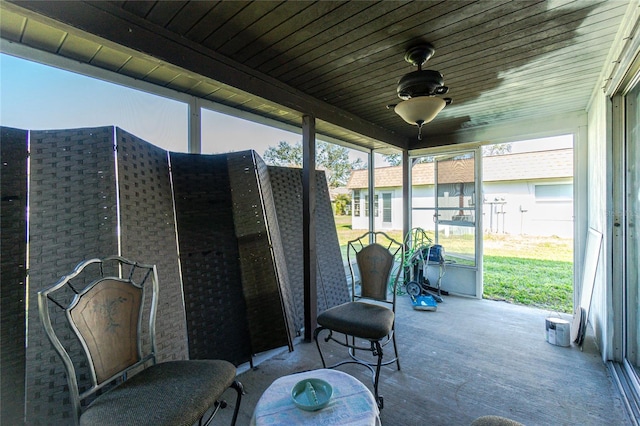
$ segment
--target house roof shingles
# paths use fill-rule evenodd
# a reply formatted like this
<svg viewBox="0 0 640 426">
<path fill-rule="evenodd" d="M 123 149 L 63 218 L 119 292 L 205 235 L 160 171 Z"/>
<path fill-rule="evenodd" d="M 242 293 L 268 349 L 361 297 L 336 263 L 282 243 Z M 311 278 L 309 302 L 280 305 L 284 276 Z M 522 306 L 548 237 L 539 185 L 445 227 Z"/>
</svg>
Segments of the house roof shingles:
<svg viewBox="0 0 640 426">
<path fill-rule="evenodd" d="M 507 181 L 552 178 L 564 178 L 573 176 L 573 148 L 530 152 L 483 157 L 483 181 Z M 449 162 L 441 162 L 439 170 L 441 175 L 440 182 L 466 182 L 473 181 L 473 169 L 471 160 L 454 160 Z M 402 183 L 402 166 L 375 168 L 375 187 L 400 187 Z M 413 167 L 411 174 L 413 185 L 425 185 L 434 184 L 434 163 L 419 163 Z M 368 178 L 367 169 L 353 171 L 347 185 L 349 189 L 368 188 Z"/>
</svg>

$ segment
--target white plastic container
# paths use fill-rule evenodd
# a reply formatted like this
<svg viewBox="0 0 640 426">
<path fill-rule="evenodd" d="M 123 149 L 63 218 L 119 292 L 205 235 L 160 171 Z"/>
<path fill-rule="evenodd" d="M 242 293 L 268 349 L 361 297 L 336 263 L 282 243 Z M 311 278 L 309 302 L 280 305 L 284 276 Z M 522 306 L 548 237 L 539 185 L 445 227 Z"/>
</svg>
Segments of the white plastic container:
<svg viewBox="0 0 640 426">
<path fill-rule="evenodd" d="M 569 321 L 555 317 L 548 317 L 545 321 L 545 337 L 547 342 L 554 345 L 566 347 L 570 346 L 570 325 Z"/>
</svg>

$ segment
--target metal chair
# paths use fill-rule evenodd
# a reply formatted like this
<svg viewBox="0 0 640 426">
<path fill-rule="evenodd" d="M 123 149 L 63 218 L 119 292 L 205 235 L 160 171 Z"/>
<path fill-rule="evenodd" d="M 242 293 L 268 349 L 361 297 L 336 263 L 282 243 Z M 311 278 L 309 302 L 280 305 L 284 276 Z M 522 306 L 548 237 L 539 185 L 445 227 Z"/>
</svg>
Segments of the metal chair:
<svg viewBox="0 0 640 426">
<path fill-rule="evenodd" d="M 329 330 L 324 342 L 333 341 L 348 348 L 350 359 L 336 364 L 328 368 L 334 368 L 347 363 L 356 363 L 366 366 L 372 373 L 374 393 L 379 408 L 383 408 L 383 397 L 377 393 L 381 366 L 396 363 L 399 371 L 400 366 L 395 336 L 395 318 L 396 290 L 404 256 L 403 245 L 382 232 L 369 232 L 356 239 L 348 242 L 347 249 L 347 256 L 352 282 L 352 301 L 328 309 L 320 314 L 317 319 L 318 325 L 314 332 L 314 338 L 322 361 L 323 367 L 327 368 L 319 340 L 319 334 L 324 330 Z M 395 356 L 391 359 L 383 362 L 383 349 L 389 342 L 393 342 Z M 356 356 L 356 350 L 370 351 L 375 359 L 375 363 Z M 358 275 L 360 279 L 360 291 L 355 290 Z M 344 339 L 334 337 L 334 332 L 343 335 Z M 368 341 L 368 346 L 363 345 L 364 341 Z"/>
<path fill-rule="evenodd" d="M 93 259 L 82 262 L 68 275 L 63 277 L 53 286 L 38 292 L 39 314 L 49 339 L 64 363 L 75 423 L 90 425 L 122 425 L 129 424 L 178 425 L 209 424 L 219 409 L 227 406 L 220 398 L 227 388 L 233 388 L 238 393 L 231 425 L 236 422 L 243 391 L 241 383 L 235 380 L 236 370 L 235 365 L 223 360 L 185 360 L 156 363 L 155 320 L 158 303 L 158 279 L 155 265 L 140 264 L 117 256 L 101 259 Z"/>
</svg>

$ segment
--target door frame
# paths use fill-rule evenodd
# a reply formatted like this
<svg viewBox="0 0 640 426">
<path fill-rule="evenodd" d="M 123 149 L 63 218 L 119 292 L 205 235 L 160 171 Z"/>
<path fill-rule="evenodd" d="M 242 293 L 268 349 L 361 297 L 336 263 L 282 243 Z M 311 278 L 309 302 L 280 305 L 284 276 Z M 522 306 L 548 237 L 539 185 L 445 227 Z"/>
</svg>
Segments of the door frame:
<svg viewBox="0 0 640 426">
<path fill-rule="evenodd" d="M 474 186 L 475 198 L 474 213 L 475 217 L 474 236 L 475 264 L 473 267 L 469 266 L 460 266 L 453 264 L 446 264 L 446 272 L 443 278 L 443 282 L 445 282 L 447 275 L 456 277 L 458 271 L 468 276 L 471 270 L 475 284 L 471 286 L 474 288 L 473 293 L 460 293 L 453 291 L 452 294 L 477 298 L 481 299 L 483 295 L 483 197 L 482 183 L 483 181 L 482 170 L 482 145 L 476 143 L 460 145 L 453 151 L 451 147 L 443 148 L 436 148 L 424 150 L 418 155 L 411 155 L 410 161 L 417 158 L 431 156 L 435 158 L 440 157 L 452 157 L 466 153 L 472 152 L 474 156 Z M 434 214 L 437 214 L 438 205 L 437 196 L 437 182 L 434 182 Z M 409 207 L 411 223 L 413 222 L 413 196 L 409 196 Z M 436 234 L 436 239 L 435 244 L 438 244 L 438 223 L 435 224 Z M 411 173 L 410 169 L 408 186 L 412 187 Z M 436 180 L 436 169 L 434 163 L 434 180 Z M 446 245 L 445 248 L 445 259 L 446 257 Z M 409 191 L 411 195 L 413 191 Z"/>
</svg>

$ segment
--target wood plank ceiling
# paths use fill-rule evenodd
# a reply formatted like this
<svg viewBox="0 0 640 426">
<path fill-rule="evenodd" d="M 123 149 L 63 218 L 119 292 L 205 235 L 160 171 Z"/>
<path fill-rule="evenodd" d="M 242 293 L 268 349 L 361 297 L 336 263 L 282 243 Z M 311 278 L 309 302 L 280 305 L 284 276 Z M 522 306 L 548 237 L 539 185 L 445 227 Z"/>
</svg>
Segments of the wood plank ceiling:
<svg viewBox="0 0 640 426">
<path fill-rule="evenodd" d="M 391 145 L 410 149 L 445 143 L 449 136 L 464 129 L 585 111 L 594 90 L 603 85 L 603 68 L 630 1 L 533 1 L 482 0 L 478 1 L 254 1 L 2 2 L 1 38 L 170 88 L 289 124 L 300 125 L 300 114 L 311 113 L 318 118 L 317 132 L 371 149 Z M 406 48 L 427 41 L 435 45 L 436 53 L 424 68 L 441 71 L 453 102 L 424 128 L 425 140 L 417 141 L 417 128 L 407 124 L 385 105 L 397 102 L 396 87 L 399 77 L 414 70 L 403 58 Z"/>
</svg>

